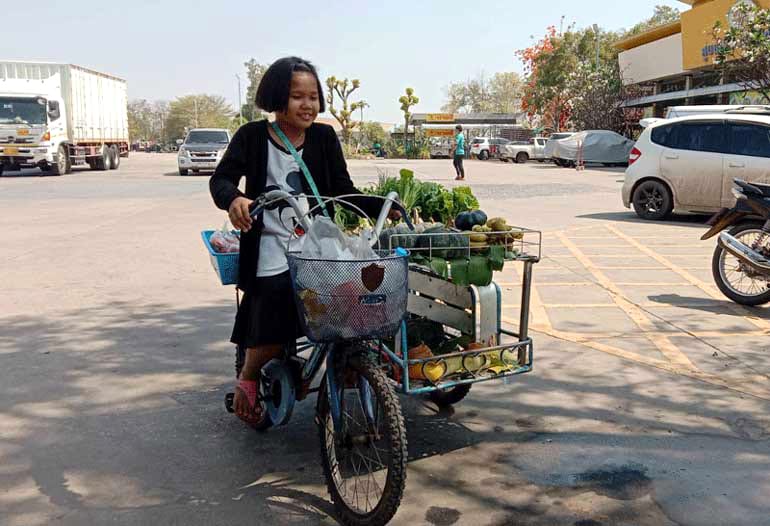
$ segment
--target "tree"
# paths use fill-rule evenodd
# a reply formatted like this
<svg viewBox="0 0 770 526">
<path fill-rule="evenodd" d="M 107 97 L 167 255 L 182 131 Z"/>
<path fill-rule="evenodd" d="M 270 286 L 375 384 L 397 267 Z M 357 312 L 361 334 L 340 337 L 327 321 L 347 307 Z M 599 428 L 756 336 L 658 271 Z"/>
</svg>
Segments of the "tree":
<svg viewBox="0 0 770 526">
<path fill-rule="evenodd" d="M 676 8 L 663 5 L 655 5 L 653 16 L 644 21 L 637 24 L 627 31 L 623 36 L 632 36 L 646 31 L 653 28 L 670 23 L 679 21 L 680 17 L 680 11 Z"/>
<path fill-rule="evenodd" d="M 247 121 L 260 120 L 265 118 L 264 114 L 256 107 L 255 100 L 257 89 L 262 78 L 269 66 L 257 62 L 253 57 L 250 60 L 244 63 L 247 71 L 248 84 L 245 95 L 246 101 L 242 106 L 241 110 L 243 118 Z"/>
<path fill-rule="evenodd" d="M 498 72 L 488 81 L 483 75 L 471 80 L 451 83 L 446 89 L 447 102 L 442 107 L 442 111 L 449 113 L 515 113 L 521 109 L 522 81 L 520 75 L 514 72 Z"/>
<path fill-rule="evenodd" d="M 569 90 L 572 95 L 570 100 L 571 110 L 571 121 L 574 127 L 581 130 L 600 129 L 611 130 L 624 135 L 629 135 L 629 111 L 621 107 L 624 100 L 641 96 L 640 88 L 635 86 L 624 86 L 617 61 L 600 64 L 598 71 L 594 65 L 585 62 L 578 65 L 571 77 Z"/>
<path fill-rule="evenodd" d="M 162 142 L 166 140 L 166 121 L 169 107 L 168 102 L 162 101 L 150 102 L 144 99 L 130 101 L 128 104 L 128 112 L 129 134 L 133 140 Z"/>
<path fill-rule="evenodd" d="M 353 119 L 353 113 L 360 108 L 363 101 L 357 102 L 349 103 L 349 99 L 351 94 L 360 87 L 360 82 L 357 78 L 350 81 L 346 78 L 344 80 L 340 80 L 333 76 L 326 79 L 326 84 L 328 89 L 327 100 L 329 111 L 341 125 L 343 142 L 350 145 L 351 133 L 356 124 Z M 335 93 L 340 100 L 342 105 L 340 109 L 334 108 L 335 97 Z"/>
<path fill-rule="evenodd" d="M 770 103 L 770 9 L 765 9 L 753 4 L 745 2 L 736 4 L 729 13 L 730 25 L 727 29 L 718 21 L 714 28 L 714 33 L 716 53 L 715 62 L 722 70 L 726 77 L 735 79 L 744 89 L 758 91 L 767 103 Z"/>
<path fill-rule="evenodd" d="M 360 127 L 362 135 L 362 137 L 366 144 L 370 145 L 374 145 L 375 143 L 384 144 L 387 138 L 385 131 L 379 123 L 373 122 L 363 122 Z"/>
<path fill-rule="evenodd" d="M 200 127 L 229 128 L 234 112 L 222 96 L 202 94 L 200 95 L 191 95 L 180 97 L 170 103 L 166 125 L 166 133 L 169 139 L 183 138 L 187 129 Z"/>
<path fill-rule="evenodd" d="M 531 115 L 539 114 L 545 119 L 547 124 L 557 131 L 563 128 L 568 121 L 571 109 L 567 87 L 569 80 L 569 72 L 574 68 L 577 58 L 567 44 L 564 36 L 558 35 L 554 26 L 549 26 L 546 35 L 532 46 L 516 52 L 523 64 L 527 78 L 524 86 L 523 109 Z"/>
<path fill-rule="evenodd" d="M 412 114 L 410 112 L 411 107 L 419 103 L 419 99 L 416 95 L 415 97 L 413 88 L 407 87 L 405 90 L 405 94 L 398 99 L 401 104 L 400 110 L 404 113 L 405 124 L 404 131 L 404 146 L 405 152 L 408 156 L 408 129 Z"/>
</svg>

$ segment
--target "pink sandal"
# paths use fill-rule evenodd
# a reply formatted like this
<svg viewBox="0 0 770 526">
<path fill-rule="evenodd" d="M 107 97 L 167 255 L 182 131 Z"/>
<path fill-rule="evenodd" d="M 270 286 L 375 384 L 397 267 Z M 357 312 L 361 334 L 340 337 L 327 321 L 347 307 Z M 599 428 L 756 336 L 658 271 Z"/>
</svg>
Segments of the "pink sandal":
<svg viewBox="0 0 770 526">
<path fill-rule="evenodd" d="M 247 398 L 250 407 L 248 416 L 242 416 L 235 414 L 243 421 L 253 427 L 259 426 L 263 421 L 265 417 L 265 410 L 261 403 L 261 398 L 258 394 L 257 380 L 247 380 L 239 379 L 236 385 L 236 392 L 239 388 Z"/>
</svg>

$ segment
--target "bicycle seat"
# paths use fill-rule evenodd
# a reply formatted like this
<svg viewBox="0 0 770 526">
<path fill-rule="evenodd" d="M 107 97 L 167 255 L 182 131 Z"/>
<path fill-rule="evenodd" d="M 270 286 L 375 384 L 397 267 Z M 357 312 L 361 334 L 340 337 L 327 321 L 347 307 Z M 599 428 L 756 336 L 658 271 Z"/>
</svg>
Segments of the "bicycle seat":
<svg viewBox="0 0 770 526">
<path fill-rule="evenodd" d="M 751 183 L 738 179 L 734 179 L 734 183 L 743 190 L 746 195 L 753 195 L 759 197 L 770 197 L 770 185 Z"/>
</svg>

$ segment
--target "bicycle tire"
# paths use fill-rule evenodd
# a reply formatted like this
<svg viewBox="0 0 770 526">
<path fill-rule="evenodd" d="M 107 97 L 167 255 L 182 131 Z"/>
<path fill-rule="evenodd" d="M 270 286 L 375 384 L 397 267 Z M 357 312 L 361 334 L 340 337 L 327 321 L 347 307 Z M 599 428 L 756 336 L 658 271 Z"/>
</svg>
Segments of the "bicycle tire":
<svg viewBox="0 0 770 526">
<path fill-rule="evenodd" d="M 323 471 L 329 493 L 339 519 L 347 526 L 381 526 L 386 524 L 392 519 L 399 507 L 404 491 L 406 480 L 407 446 L 405 425 L 398 398 L 382 369 L 368 355 L 360 355 L 351 359 L 349 366 L 367 380 L 372 389 L 376 405 L 382 409 L 383 417 L 380 421 L 383 434 L 387 434 L 386 440 L 389 445 L 389 451 L 386 476 L 383 490 L 378 502 L 371 511 L 362 513 L 349 505 L 342 493 L 339 481 L 335 474 L 340 472 L 336 439 L 328 398 L 329 394 L 326 378 L 322 384 L 317 403 L 317 419 Z M 347 494 L 347 480 L 342 486 Z M 381 456 L 377 459 L 382 464 Z"/>
</svg>

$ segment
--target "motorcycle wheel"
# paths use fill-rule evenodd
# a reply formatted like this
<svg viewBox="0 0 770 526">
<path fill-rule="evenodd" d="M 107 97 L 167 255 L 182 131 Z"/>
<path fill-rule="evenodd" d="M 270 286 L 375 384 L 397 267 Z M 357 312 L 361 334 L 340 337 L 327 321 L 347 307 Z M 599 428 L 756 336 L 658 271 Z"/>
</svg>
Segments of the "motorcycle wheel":
<svg viewBox="0 0 770 526">
<path fill-rule="evenodd" d="M 757 272 L 752 270 L 734 256 L 717 244 L 712 259 L 712 275 L 719 290 L 728 298 L 738 304 L 750 306 L 757 306 L 770 302 L 770 276 L 762 276 Z M 751 222 L 737 225 L 728 231 L 730 235 L 734 236 L 743 243 L 753 248 L 759 237 L 765 234 L 760 223 Z M 770 234 L 765 243 L 765 250 L 770 251 Z"/>
</svg>

